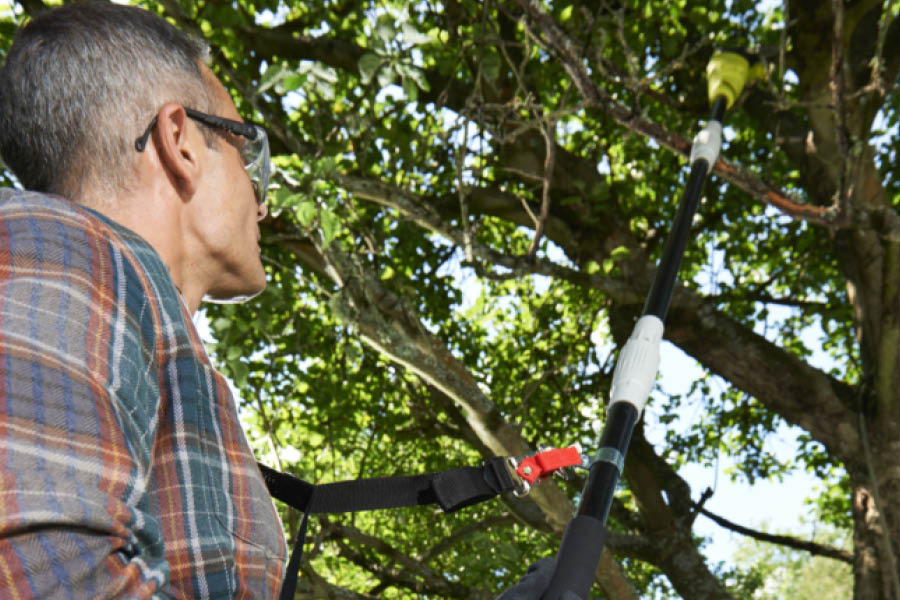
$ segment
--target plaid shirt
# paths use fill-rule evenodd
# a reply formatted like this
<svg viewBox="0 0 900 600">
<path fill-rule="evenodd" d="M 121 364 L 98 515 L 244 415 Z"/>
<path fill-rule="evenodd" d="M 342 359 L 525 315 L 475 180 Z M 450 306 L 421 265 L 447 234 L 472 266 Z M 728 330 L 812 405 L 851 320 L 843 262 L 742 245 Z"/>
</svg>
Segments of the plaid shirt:
<svg viewBox="0 0 900 600">
<path fill-rule="evenodd" d="M 157 253 L 139 236 L 93 211 L 52 196 L 0 189 L 0 598 L 276 598 L 283 578 L 286 551 L 283 529 L 239 423 L 234 401 L 224 378 L 213 369 L 181 297 Z"/>
</svg>

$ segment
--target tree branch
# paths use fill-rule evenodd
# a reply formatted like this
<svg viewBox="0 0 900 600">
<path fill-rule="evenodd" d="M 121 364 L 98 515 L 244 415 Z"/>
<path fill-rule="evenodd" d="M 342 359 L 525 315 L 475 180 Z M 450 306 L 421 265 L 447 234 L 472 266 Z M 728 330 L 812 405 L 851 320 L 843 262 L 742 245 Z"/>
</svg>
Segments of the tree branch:
<svg viewBox="0 0 900 600">
<path fill-rule="evenodd" d="M 833 547 L 788 536 L 766 533 L 751 529 L 737 524 L 711 512 L 698 504 L 696 506 L 699 513 L 707 517 L 724 528 L 757 540 L 787 547 L 807 552 L 815 556 L 823 556 L 851 564 L 853 563 L 853 553 Z"/>
<path fill-rule="evenodd" d="M 474 257 L 490 264 L 508 269 L 519 276 L 529 274 L 540 274 L 594 288 L 614 297 L 639 301 L 639 296 L 620 280 L 592 275 L 538 257 L 504 255 L 474 240 L 467 241 L 464 232 L 454 228 L 444 221 L 432 206 L 439 202 L 415 194 L 397 186 L 376 180 L 351 175 L 335 175 L 334 179 L 341 187 L 357 197 L 395 209 L 426 229 L 443 237 L 462 248 L 466 243 L 470 244 Z M 484 194 L 490 194 L 490 190 L 480 190 Z"/>
<path fill-rule="evenodd" d="M 405 587 L 420 594 L 428 593 L 457 598 L 474 598 L 482 595 L 464 585 L 450 581 L 426 565 L 423 561 L 417 560 L 391 546 L 382 540 L 364 533 L 357 528 L 332 522 L 324 516 L 320 520 L 327 539 L 336 540 L 346 555 L 355 563 L 376 575 L 384 581 Z M 341 540 L 349 540 L 372 549 L 390 559 L 390 563 L 402 566 L 403 570 L 383 565 L 377 561 L 372 561 L 346 544 Z"/>
<path fill-rule="evenodd" d="M 533 0 L 517 0 L 539 25 L 547 40 L 548 49 L 555 51 L 589 105 L 601 109 L 621 125 L 638 134 L 653 139 L 661 145 L 685 157 L 689 156 L 691 141 L 667 130 L 659 124 L 641 117 L 630 108 L 622 105 L 593 83 L 574 49 L 574 44 Z M 358 74 L 358 59 L 365 53 L 365 49 L 350 42 L 323 37 L 297 36 L 286 23 L 278 28 L 246 27 L 242 30 L 245 37 L 261 41 L 259 56 L 270 60 L 276 57 L 319 61 L 327 65 Z M 800 198 L 789 195 L 732 162 L 720 158 L 714 167 L 714 171 L 758 200 L 772 205 L 793 218 L 828 227 L 835 226 L 838 215 L 833 207 L 820 207 L 807 204 Z M 462 109 L 461 99 L 471 96 L 471 90 L 440 74 L 428 71 L 426 75 L 431 91 L 420 94 L 420 100 L 437 102 L 442 105 Z M 447 101 L 457 97 L 456 103 Z"/>
<path fill-rule="evenodd" d="M 423 553 L 420 559 L 423 563 L 427 563 L 437 556 L 446 551 L 472 534 L 495 527 L 505 527 L 515 524 L 517 521 L 514 516 L 508 513 L 487 518 L 481 521 L 469 524 L 459 529 L 436 544 Z"/>
<path fill-rule="evenodd" d="M 307 561 L 303 561 L 300 566 L 303 577 L 299 578 L 298 587 L 295 593 L 294 600 L 321 600 L 325 598 L 332 600 L 376 600 L 377 597 L 367 594 L 362 594 L 331 584 L 315 571 Z"/>
<path fill-rule="evenodd" d="M 667 321 L 665 336 L 713 372 L 723 377 L 738 388 L 753 396 L 788 421 L 805 429 L 837 457 L 848 463 L 857 462 L 862 450 L 856 428 L 843 426 L 847 421 L 854 422 L 855 391 L 850 386 L 811 366 L 804 361 L 718 311 L 703 298 L 684 287 L 677 287 Z"/>
<path fill-rule="evenodd" d="M 849 138 L 844 109 L 844 70 L 843 66 L 845 41 L 844 34 L 844 15 L 843 0 L 832 0 L 833 24 L 830 73 L 831 98 L 835 121 L 835 135 L 839 164 L 839 176 L 837 196 L 835 204 L 840 214 L 847 214 L 848 208 L 848 200 L 852 192 L 847 189 L 849 170 Z"/>
<path fill-rule="evenodd" d="M 333 245 L 326 249 L 318 248 L 341 282 L 341 290 L 332 301 L 332 308 L 346 322 L 353 325 L 366 344 L 412 372 L 450 398 L 464 415 L 466 425 L 493 456 L 520 456 L 528 453 L 529 448 L 519 432 L 509 424 L 461 363 L 452 355 L 441 340 L 429 332 L 402 298 L 398 297 L 384 287 L 377 275 L 369 272 L 367 267 L 341 251 Z M 528 499 L 539 507 L 545 521 L 542 527 L 559 535 L 571 517 L 571 502 L 558 486 L 548 482 L 532 489 Z M 611 589 L 626 590 L 631 589 L 619 566 L 609 557 L 601 561 L 597 576 L 609 593 Z M 615 596 L 622 599 L 637 598 L 634 594 Z"/>
<path fill-rule="evenodd" d="M 858 436 L 854 433 L 839 434 L 831 425 L 818 422 L 813 416 L 821 413 L 828 397 L 833 398 L 829 412 L 836 419 L 846 416 L 846 398 L 852 394 L 849 387 L 780 349 L 772 343 L 714 310 L 699 296 L 680 286 L 666 336 L 718 373 L 729 373 L 726 377 L 747 386 L 742 387 L 794 423 L 807 429 L 820 441 L 843 457 L 858 456 Z M 340 177 L 343 187 L 362 198 L 391 206 L 413 217 L 418 223 L 458 244 L 462 243 L 462 232 L 450 230 L 424 199 L 394 186 L 360 178 Z M 502 255 L 493 250 L 476 244 L 472 247 L 479 258 L 517 271 L 539 273 L 594 287 L 622 304 L 637 303 L 643 298 L 632 286 L 618 280 L 593 276 L 545 261 L 530 261 Z M 710 330 L 703 339 L 682 335 L 695 328 L 699 317 L 720 323 L 722 330 Z M 778 373 L 779 386 L 769 390 L 757 376 L 759 372 Z M 756 349 L 750 354 L 745 354 L 740 346 L 743 342 Z M 757 357 L 761 363 L 750 367 L 749 356 Z M 788 389 L 797 390 L 799 395 L 785 394 Z M 686 318 L 685 327 L 679 326 L 682 315 Z M 718 344 L 709 344 L 710 339 L 716 339 Z M 720 354 L 716 349 L 731 349 Z M 816 407 L 805 405 L 813 400 Z M 690 305 L 688 313 L 682 311 Z M 722 335 L 726 329 L 732 333 Z"/>
<path fill-rule="evenodd" d="M 588 105 L 600 109 L 629 130 L 654 140 L 661 145 L 683 156 L 689 155 L 691 142 L 667 130 L 659 124 L 642 118 L 632 110 L 618 102 L 592 81 L 582 58 L 571 39 L 558 27 L 551 16 L 534 0 L 516 0 L 537 25 L 543 35 L 545 47 L 559 59 L 577 87 Z M 847 225 L 841 219 L 843 215 L 836 206 L 826 207 L 813 206 L 778 189 L 730 161 L 720 158 L 714 166 L 713 171 L 757 199 L 775 207 L 793 218 L 832 228 Z"/>
</svg>

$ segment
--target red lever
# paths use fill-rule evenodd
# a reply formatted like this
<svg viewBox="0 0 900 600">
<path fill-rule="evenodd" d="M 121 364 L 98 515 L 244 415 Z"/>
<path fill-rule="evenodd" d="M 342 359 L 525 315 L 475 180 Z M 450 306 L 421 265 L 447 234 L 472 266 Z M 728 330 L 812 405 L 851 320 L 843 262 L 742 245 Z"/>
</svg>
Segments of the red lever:
<svg viewBox="0 0 900 600">
<path fill-rule="evenodd" d="M 558 469 L 582 464 L 582 460 L 577 447 L 571 446 L 566 448 L 547 450 L 525 458 L 520 461 L 516 471 L 519 476 L 530 484 Z"/>
</svg>

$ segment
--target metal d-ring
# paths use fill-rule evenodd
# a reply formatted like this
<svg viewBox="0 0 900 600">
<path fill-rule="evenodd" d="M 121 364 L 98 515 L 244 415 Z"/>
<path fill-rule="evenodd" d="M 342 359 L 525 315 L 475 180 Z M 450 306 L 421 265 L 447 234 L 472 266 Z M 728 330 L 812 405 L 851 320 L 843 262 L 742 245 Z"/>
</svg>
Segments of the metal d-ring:
<svg viewBox="0 0 900 600">
<path fill-rule="evenodd" d="M 514 482 L 517 482 L 516 487 L 513 491 L 514 496 L 518 497 L 522 497 L 526 495 L 530 492 L 531 486 L 528 482 L 520 477 L 517 472 L 518 466 L 518 459 L 514 457 L 507 457 L 507 462 L 512 472 Z"/>
</svg>

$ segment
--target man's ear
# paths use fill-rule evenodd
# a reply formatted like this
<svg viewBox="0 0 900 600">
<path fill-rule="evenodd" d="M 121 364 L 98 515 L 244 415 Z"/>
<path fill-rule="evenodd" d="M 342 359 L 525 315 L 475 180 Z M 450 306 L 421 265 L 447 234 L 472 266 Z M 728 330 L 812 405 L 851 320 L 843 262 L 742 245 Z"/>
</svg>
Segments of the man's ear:
<svg viewBox="0 0 900 600">
<path fill-rule="evenodd" d="M 197 143 L 200 136 L 188 136 L 188 117 L 183 107 L 176 103 L 167 103 L 160 109 L 154 135 L 154 140 L 161 163 L 173 186 L 182 197 L 189 198 L 195 194 L 199 182 L 200 168 Z"/>
</svg>

